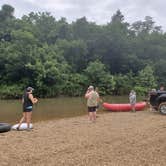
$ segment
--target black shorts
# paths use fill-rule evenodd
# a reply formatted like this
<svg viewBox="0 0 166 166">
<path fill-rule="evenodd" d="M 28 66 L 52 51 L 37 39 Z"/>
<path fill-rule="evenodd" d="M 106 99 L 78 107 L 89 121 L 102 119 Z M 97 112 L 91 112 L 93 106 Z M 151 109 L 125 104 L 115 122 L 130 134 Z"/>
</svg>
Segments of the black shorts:
<svg viewBox="0 0 166 166">
<path fill-rule="evenodd" d="M 27 107 L 23 108 L 23 112 L 31 112 L 32 110 L 32 106 Z"/>
<path fill-rule="evenodd" d="M 96 110 L 96 106 L 94 107 L 88 107 L 88 112 L 95 112 Z"/>
</svg>

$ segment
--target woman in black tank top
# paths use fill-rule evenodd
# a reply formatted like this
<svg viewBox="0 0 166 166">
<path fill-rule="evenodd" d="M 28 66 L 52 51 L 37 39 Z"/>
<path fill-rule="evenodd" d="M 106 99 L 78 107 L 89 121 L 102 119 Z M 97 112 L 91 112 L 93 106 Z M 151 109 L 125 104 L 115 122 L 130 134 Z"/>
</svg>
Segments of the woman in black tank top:
<svg viewBox="0 0 166 166">
<path fill-rule="evenodd" d="M 34 89 L 32 87 L 28 87 L 24 93 L 22 98 L 23 110 L 23 115 L 21 119 L 17 128 L 18 131 L 21 125 L 24 121 L 27 123 L 27 129 L 29 132 L 30 128 L 30 124 L 31 122 L 32 112 L 33 104 L 37 103 L 38 99 L 33 97 L 33 94 L 32 93 Z"/>
<path fill-rule="evenodd" d="M 29 97 L 30 94 L 27 92 L 25 92 L 22 99 L 23 99 L 23 112 L 31 112 L 32 110 L 33 104 Z"/>
</svg>

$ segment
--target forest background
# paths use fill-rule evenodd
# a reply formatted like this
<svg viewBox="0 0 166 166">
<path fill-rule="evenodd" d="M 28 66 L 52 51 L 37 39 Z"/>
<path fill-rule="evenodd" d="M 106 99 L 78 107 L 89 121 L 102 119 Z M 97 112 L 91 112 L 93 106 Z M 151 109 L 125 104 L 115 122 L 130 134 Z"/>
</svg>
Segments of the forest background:
<svg viewBox="0 0 166 166">
<path fill-rule="evenodd" d="M 166 35 L 161 26 L 156 26 L 151 16 L 146 16 L 144 20 L 140 20 L 130 24 L 126 22 L 124 17 L 120 10 L 110 17 L 110 21 L 105 25 L 98 25 L 94 22 L 88 22 L 86 17 L 79 18 L 71 23 L 67 22 L 66 18 L 62 18 L 57 21 L 51 14 L 46 12 L 40 13 L 36 13 L 32 12 L 19 19 L 14 16 L 14 7 L 5 4 L 1 7 L 0 14 L 0 98 L 16 98 L 20 97 L 27 86 L 32 86 L 35 90 L 36 96 L 44 98 L 62 96 L 82 96 L 85 92 L 88 86 L 92 85 L 99 88 L 100 95 L 127 95 L 132 88 L 136 91 L 138 95 L 145 95 L 153 88 L 158 88 L 161 84 L 166 85 Z"/>
</svg>

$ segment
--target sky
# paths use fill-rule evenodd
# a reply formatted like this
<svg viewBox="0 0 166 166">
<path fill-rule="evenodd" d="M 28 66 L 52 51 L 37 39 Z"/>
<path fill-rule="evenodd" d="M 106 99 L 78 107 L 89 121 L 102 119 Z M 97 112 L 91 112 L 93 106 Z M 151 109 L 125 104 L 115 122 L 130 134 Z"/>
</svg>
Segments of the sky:
<svg viewBox="0 0 166 166">
<path fill-rule="evenodd" d="M 166 31 L 166 20 L 165 22 L 166 10 L 165 8 L 166 4 L 166 0 L 0 0 L 0 7 L 5 4 L 8 4 L 15 8 L 14 16 L 20 19 L 23 15 L 27 15 L 31 12 L 50 12 L 52 16 L 54 16 L 58 21 L 61 17 L 65 17 L 69 23 L 77 19 L 85 16 L 89 22 L 96 22 L 96 24 L 102 25 L 110 22 L 112 15 L 115 14 L 118 9 L 121 11 L 124 16 L 126 22 L 131 23 L 141 20 L 142 22 L 146 16 L 151 16 L 156 26 L 162 26 L 163 31 Z"/>
</svg>

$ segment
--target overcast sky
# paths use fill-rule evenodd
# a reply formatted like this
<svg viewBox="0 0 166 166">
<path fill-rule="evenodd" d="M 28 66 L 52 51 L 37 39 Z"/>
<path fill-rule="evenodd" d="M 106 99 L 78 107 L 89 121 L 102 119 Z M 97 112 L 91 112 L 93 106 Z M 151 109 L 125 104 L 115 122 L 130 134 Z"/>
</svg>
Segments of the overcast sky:
<svg viewBox="0 0 166 166">
<path fill-rule="evenodd" d="M 78 18 L 80 18 L 84 16 L 86 16 L 87 20 L 90 21 L 96 22 L 98 24 L 105 24 L 111 20 L 111 17 L 119 8 L 125 18 L 125 22 L 132 23 L 139 20 L 144 20 L 145 16 L 151 16 L 156 23 L 157 26 L 162 26 L 163 30 L 166 31 L 166 20 L 165 22 L 166 10 L 165 8 L 166 4 L 166 0 L 0 0 L 0 7 L 4 4 L 8 4 L 14 7 L 15 9 L 15 17 L 21 18 L 24 15 L 26 15 L 33 11 L 34 12 L 50 12 L 57 20 L 63 17 L 67 18 L 68 23 L 69 22 L 74 21 Z"/>
</svg>

